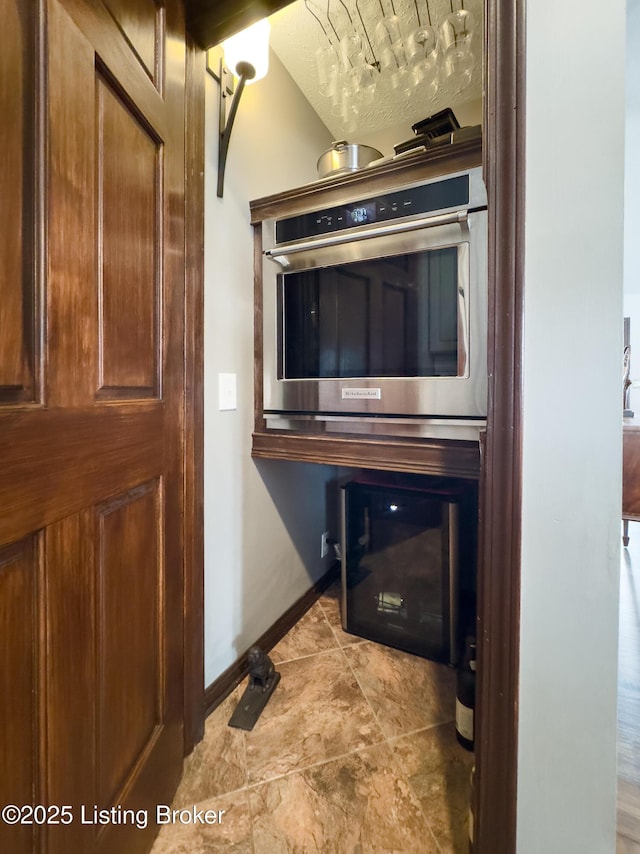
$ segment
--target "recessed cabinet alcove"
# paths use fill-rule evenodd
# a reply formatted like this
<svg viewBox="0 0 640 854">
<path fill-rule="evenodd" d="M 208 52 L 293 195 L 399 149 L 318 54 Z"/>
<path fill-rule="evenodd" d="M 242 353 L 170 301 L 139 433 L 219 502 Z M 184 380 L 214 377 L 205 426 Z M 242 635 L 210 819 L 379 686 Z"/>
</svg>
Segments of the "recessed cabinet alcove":
<svg viewBox="0 0 640 854">
<path fill-rule="evenodd" d="M 386 434 L 384 423 L 377 426 L 375 435 L 363 435 L 356 425 L 342 422 L 328 426 L 315 423 L 296 429 L 279 429 L 269 426 L 263 411 L 263 371 L 266 348 L 263 332 L 263 267 L 262 222 L 275 217 L 290 217 L 312 210 L 331 209 L 353 195 L 365 198 L 387 189 L 391 180 L 403 187 L 480 166 L 482 156 L 480 139 L 474 139 L 389 161 L 359 172 L 318 181 L 284 193 L 251 202 L 251 217 L 254 228 L 255 294 L 255 425 L 252 442 L 252 455 L 257 458 L 286 459 L 334 465 L 475 479 L 480 476 L 480 454 L 478 437 L 479 429 L 472 430 L 461 439 L 393 435 L 393 428 Z"/>
<path fill-rule="evenodd" d="M 483 111 L 483 168 L 488 193 L 489 221 L 489 405 L 482 463 L 477 443 L 463 452 L 475 460 L 470 467 L 487 475 L 481 488 L 482 510 L 478 598 L 480 634 L 478 648 L 479 667 L 478 748 L 476 773 L 475 846 L 478 852 L 516 851 L 517 713 L 520 580 L 519 564 L 521 523 L 522 366 L 521 361 L 522 340 L 524 184 L 525 96 L 524 88 L 525 28 L 524 4 L 518 0 L 485 3 Z M 261 415 L 257 410 L 252 456 L 343 464 L 358 453 L 366 465 L 393 470 L 424 471 L 428 461 L 440 470 L 443 456 L 451 463 L 448 443 L 364 440 L 353 438 L 266 434 Z M 187 19 L 190 31 L 201 47 L 211 46 L 265 14 L 287 6 L 291 0 L 225 0 L 212 5 L 204 0 L 187 2 Z M 254 223 L 269 213 L 257 204 L 253 213 Z M 256 366 L 256 386 L 261 386 L 261 365 Z M 461 460 L 463 449 L 458 442 L 456 458 Z M 278 204 L 278 196 L 262 202 Z"/>
</svg>

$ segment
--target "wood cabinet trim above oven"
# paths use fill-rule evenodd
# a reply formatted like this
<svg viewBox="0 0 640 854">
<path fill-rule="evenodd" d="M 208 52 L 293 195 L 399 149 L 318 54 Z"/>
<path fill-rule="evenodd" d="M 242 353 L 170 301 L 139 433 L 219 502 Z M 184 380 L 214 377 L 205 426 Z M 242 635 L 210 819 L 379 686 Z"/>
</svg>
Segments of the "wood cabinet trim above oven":
<svg viewBox="0 0 640 854">
<path fill-rule="evenodd" d="M 251 222 L 257 224 L 268 218 L 292 214 L 312 208 L 337 203 L 360 193 L 366 195 L 385 188 L 397 181 L 402 175 L 402 183 L 410 183 L 453 173 L 457 171 L 482 165 L 482 144 L 479 138 L 407 156 L 356 172 L 327 178 L 255 200 L 250 202 Z"/>
</svg>

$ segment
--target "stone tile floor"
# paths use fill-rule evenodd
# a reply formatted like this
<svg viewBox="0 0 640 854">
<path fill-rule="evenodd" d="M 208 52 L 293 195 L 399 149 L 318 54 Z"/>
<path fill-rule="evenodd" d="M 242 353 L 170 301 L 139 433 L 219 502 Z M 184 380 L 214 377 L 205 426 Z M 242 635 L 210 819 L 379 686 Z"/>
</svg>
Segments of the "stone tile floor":
<svg viewBox="0 0 640 854">
<path fill-rule="evenodd" d="M 343 633 L 340 624 L 338 586 L 331 587 L 270 653 L 282 678 L 253 732 L 246 732 L 228 727 L 228 721 L 246 685 L 242 683 L 207 719 L 204 739 L 185 763 L 184 774 L 173 807 L 224 810 L 220 825 L 167 825 L 162 828 L 151 854 L 209 854 L 215 852 L 262 854 L 325 852 L 348 854 L 468 852 L 469 775 L 474 756 L 457 745 L 454 728 L 455 674 L 450 668 Z"/>
</svg>

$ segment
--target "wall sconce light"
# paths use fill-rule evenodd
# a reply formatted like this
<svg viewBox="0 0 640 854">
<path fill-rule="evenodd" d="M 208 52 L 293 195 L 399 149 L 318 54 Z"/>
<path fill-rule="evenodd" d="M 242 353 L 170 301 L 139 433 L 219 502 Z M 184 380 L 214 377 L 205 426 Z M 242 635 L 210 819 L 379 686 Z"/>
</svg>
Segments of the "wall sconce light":
<svg viewBox="0 0 640 854">
<path fill-rule="evenodd" d="M 263 19 L 224 41 L 222 45 L 224 54 L 220 64 L 218 173 L 217 196 L 222 199 L 226 163 L 231 133 L 242 93 L 246 84 L 262 79 L 268 70 L 270 24 L 267 19 Z M 234 90 L 234 75 L 239 78 Z M 227 113 L 227 105 L 231 97 L 230 107 Z"/>
</svg>

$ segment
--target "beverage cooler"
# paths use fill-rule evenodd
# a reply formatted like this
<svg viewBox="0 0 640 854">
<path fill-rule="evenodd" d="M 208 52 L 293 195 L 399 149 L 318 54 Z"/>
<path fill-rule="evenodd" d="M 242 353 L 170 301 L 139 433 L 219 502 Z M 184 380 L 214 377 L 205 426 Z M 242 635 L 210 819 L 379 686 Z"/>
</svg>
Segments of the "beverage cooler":
<svg viewBox="0 0 640 854">
<path fill-rule="evenodd" d="M 463 596 L 462 587 L 469 587 L 470 565 L 473 561 L 476 525 L 469 511 L 469 491 L 455 482 L 444 480 L 427 485 L 398 485 L 354 480 L 343 486 L 341 538 L 342 560 L 342 619 L 344 631 L 424 657 L 454 665 L 458 658 L 461 634 L 458 627 L 469 618 L 468 595 Z"/>
</svg>

